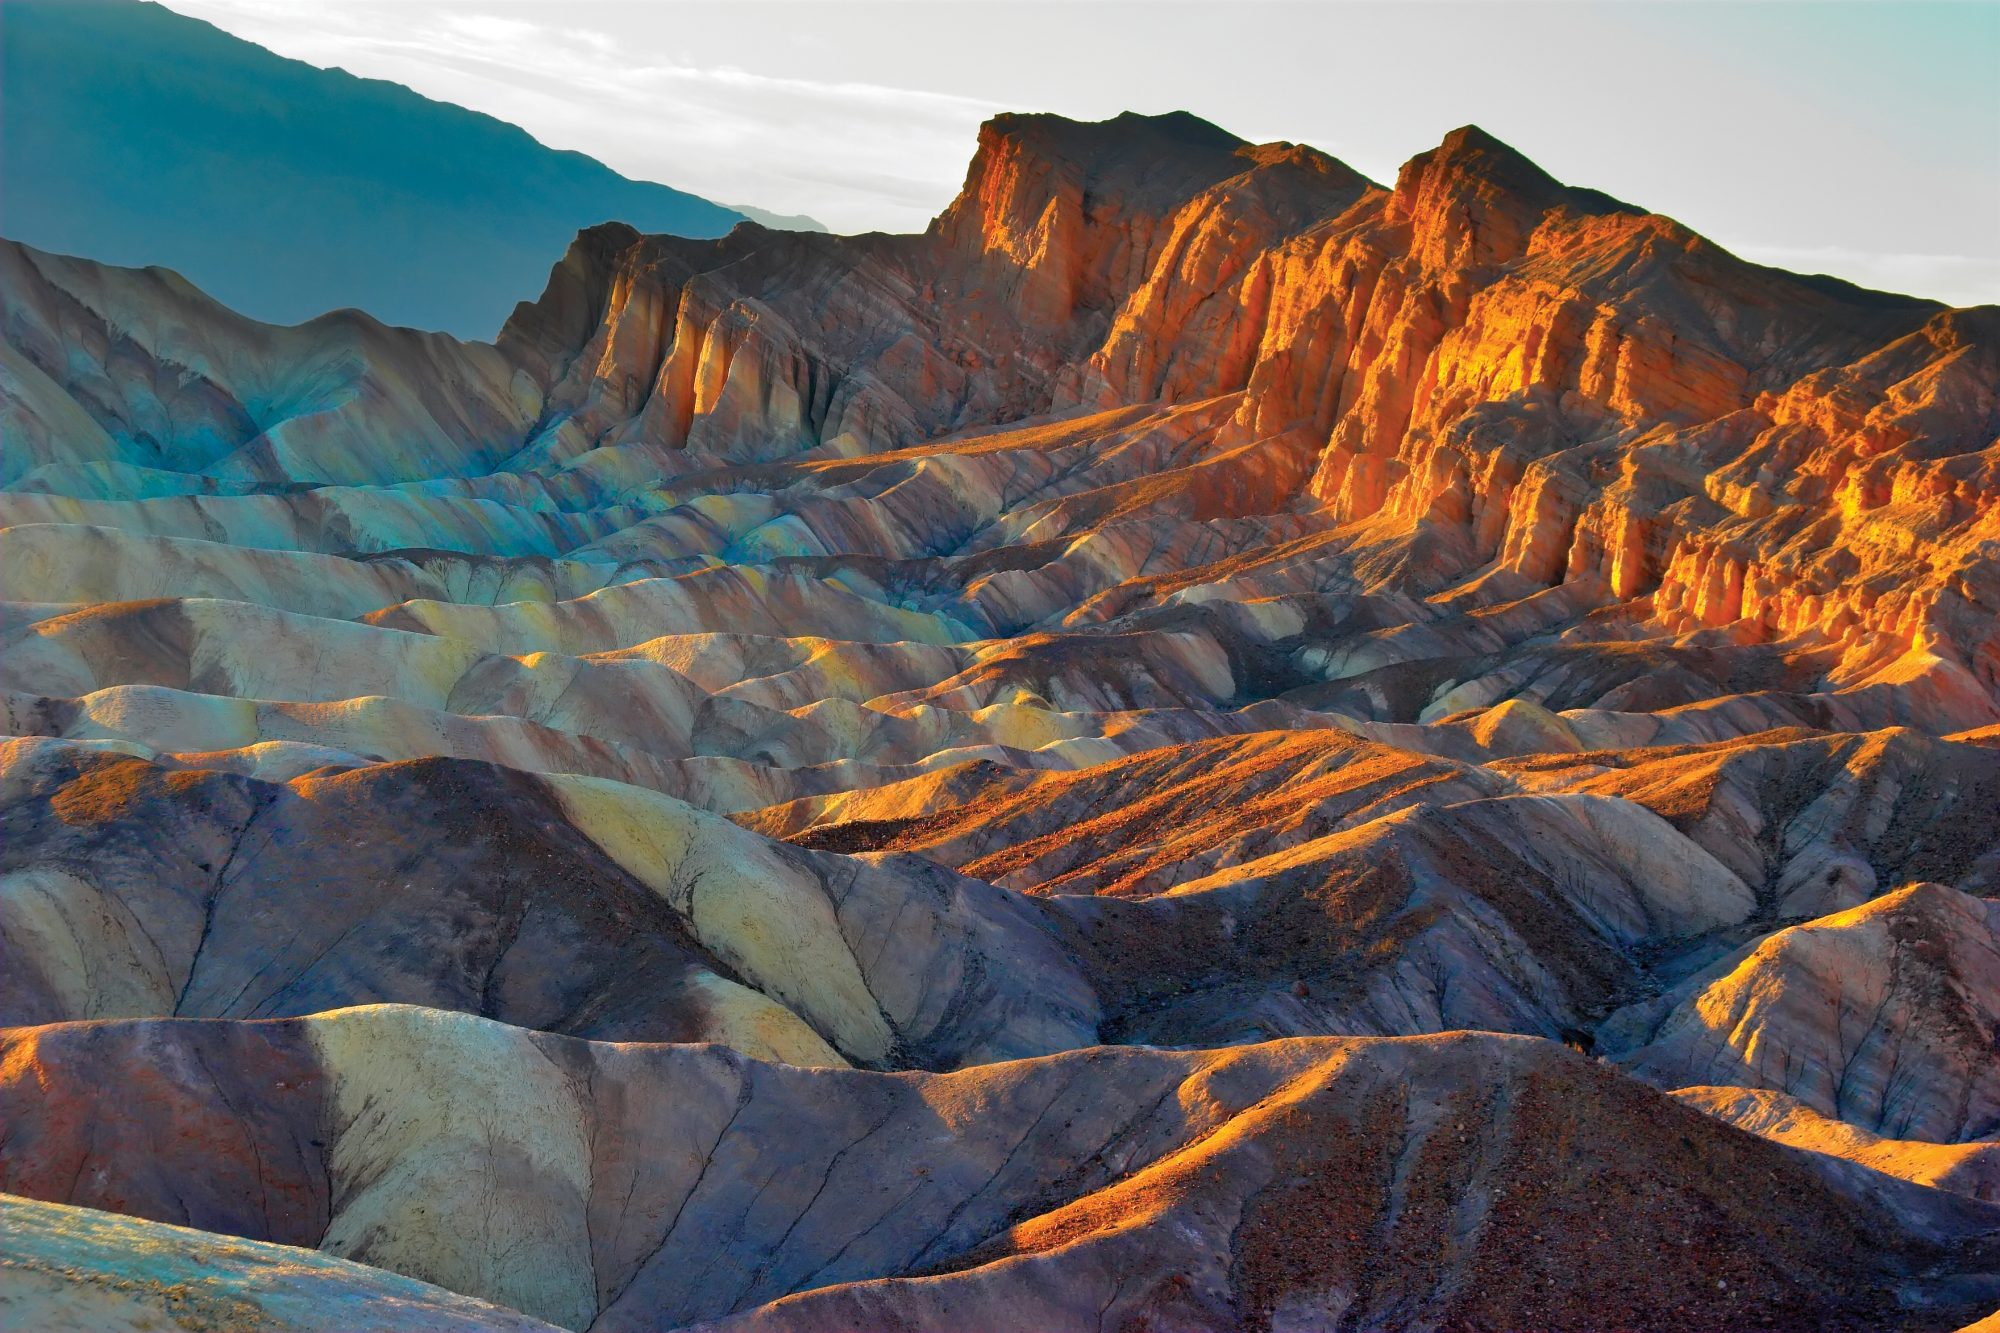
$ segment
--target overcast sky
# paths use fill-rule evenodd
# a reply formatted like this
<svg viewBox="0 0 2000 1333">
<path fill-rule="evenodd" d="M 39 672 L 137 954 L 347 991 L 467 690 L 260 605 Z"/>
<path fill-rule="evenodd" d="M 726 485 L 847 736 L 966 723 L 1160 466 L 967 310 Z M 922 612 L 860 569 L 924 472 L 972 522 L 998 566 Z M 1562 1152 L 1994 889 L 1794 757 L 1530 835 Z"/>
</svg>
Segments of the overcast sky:
<svg viewBox="0 0 2000 1333">
<path fill-rule="evenodd" d="M 837 230 L 918 230 L 958 188 L 979 121 L 1000 110 L 1048 110 L 1096 120 L 1123 111 L 1190 110 L 1250 139 L 1310 142 L 1385 183 L 1401 162 L 1468 121 L 1501 136 L 1558 176 L 1669 214 L 1750 258 L 1962 303 L 2000 299 L 2000 3 L 1608 3 L 850 3 L 644 3 L 613 0 L 167 0 L 168 4 L 291 57 L 385 79 L 520 124 L 547 144 L 587 152 L 626 174 L 780 212 L 809 212 Z"/>
</svg>

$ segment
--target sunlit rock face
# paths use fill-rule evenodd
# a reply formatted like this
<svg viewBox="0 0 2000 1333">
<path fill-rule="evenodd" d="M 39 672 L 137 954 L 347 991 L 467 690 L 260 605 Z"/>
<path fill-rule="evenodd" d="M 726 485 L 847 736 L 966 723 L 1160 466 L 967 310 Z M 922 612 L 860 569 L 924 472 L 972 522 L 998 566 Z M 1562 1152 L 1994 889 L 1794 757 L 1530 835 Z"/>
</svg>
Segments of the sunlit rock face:
<svg viewBox="0 0 2000 1333">
<path fill-rule="evenodd" d="M 143 1324 L 194 1269 L 225 1304 L 272 1264 L 267 1323 L 308 1328 L 315 1299 L 381 1327 L 479 1321 L 476 1298 L 567 1328 L 1956 1328 L 2000 1307 L 2000 917 L 2000 311 L 1954 309 L 1745 264 L 1670 220 L 1556 180 L 1476 128 L 1457 131 L 1381 187 L 1310 147 L 1250 144 L 1186 115 L 1100 122 L 1003 115 L 983 128 L 963 192 L 923 235 L 650 237 L 613 223 L 583 232 L 492 346 L 384 327 L 352 311 L 281 329 L 237 317 L 176 277 L 0 248 L 0 1182 L 38 1259 L 0 1270 L 0 1310 Z M 323 1252 L 213 1251 L 228 1235 Z"/>
</svg>

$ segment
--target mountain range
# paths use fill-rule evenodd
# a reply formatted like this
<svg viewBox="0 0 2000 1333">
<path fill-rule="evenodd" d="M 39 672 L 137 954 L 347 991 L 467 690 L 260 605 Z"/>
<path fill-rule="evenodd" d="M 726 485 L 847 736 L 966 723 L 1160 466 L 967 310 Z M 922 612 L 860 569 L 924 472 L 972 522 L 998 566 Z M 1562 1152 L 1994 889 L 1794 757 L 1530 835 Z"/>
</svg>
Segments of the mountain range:
<svg viewBox="0 0 2000 1333">
<path fill-rule="evenodd" d="M 283 58 L 203 22 L 139 0 L 10 0 L 0 18 L 0 168 L 0 235 L 49 249 L 118 263 L 172 268 L 257 320 L 290 324 L 353 305 L 389 322 L 488 339 L 577 228 L 613 219 L 694 237 L 720 236 L 746 215 L 771 225 L 818 226 L 810 220 L 722 206 L 662 185 L 632 181 L 580 153 L 549 150 L 516 126 L 379 81 Z"/>
<path fill-rule="evenodd" d="M 1097 121 L 1006 114 L 983 126 L 962 192 L 921 235 L 840 237 L 739 224 L 717 239 L 588 226 L 488 344 L 390 326 L 353 310 L 274 330 L 169 273 L 0 247 L 0 690 L 0 1207 L 8 1216 L 0 1306 L 17 1324 L 628 1329 L 1960 1330 L 2000 1307 L 2000 308 L 1959 309 L 1746 263 L 1666 217 L 1557 179 L 1472 126 L 1377 183 L 1309 146 L 1248 143 L 1190 114 Z"/>
</svg>

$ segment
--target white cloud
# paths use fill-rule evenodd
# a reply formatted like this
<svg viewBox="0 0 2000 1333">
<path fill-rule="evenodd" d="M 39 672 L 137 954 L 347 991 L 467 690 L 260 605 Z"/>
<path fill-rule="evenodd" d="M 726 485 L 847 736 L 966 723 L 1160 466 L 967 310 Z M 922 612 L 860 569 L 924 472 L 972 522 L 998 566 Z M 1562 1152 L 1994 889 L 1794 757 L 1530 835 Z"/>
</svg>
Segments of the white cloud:
<svg viewBox="0 0 2000 1333">
<path fill-rule="evenodd" d="M 472 41 L 505 45 L 516 45 L 539 38 L 548 31 L 545 27 L 528 21 L 483 14 L 441 16 L 440 24 L 445 30 L 460 34 Z"/>
</svg>

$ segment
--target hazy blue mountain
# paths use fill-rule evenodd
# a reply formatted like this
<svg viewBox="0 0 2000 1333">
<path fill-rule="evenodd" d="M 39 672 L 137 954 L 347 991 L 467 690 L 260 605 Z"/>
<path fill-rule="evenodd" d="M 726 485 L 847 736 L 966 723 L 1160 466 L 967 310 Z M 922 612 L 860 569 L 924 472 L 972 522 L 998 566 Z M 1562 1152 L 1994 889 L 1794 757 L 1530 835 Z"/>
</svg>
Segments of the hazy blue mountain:
<svg viewBox="0 0 2000 1333">
<path fill-rule="evenodd" d="M 750 205 L 735 203 L 728 206 L 753 221 L 775 230 L 814 232 L 826 232 L 830 229 L 817 219 L 807 214 L 779 214 Z"/>
<path fill-rule="evenodd" d="M 157 5 L 126 0 L 4 0 L 0 19 L 0 233 L 35 246 L 123 265 L 161 265 L 176 270 L 230 306 L 261 319 L 289 323 L 349 305 L 391 322 L 491 339 L 517 300 L 533 295 L 578 229 L 616 218 L 648 232 L 724 235 L 743 215 L 691 194 L 626 178 L 585 155 L 548 148 L 514 125 L 419 95 L 405 87 L 294 61 Z"/>
</svg>

